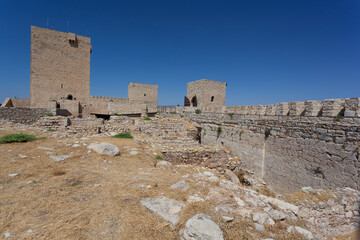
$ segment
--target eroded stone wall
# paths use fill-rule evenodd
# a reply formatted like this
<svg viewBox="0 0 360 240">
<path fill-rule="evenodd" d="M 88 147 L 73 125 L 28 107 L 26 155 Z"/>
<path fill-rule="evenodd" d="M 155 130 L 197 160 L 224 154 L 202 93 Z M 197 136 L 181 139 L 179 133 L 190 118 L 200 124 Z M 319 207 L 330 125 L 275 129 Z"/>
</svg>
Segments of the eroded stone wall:
<svg viewBox="0 0 360 240">
<path fill-rule="evenodd" d="M 27 124 L 31 124 L 37 121 L 42 117 L 48 115 L 49 113 L 54 114 L 52 110 L 44 108 L 12 108 L 14 107 L 9 108 L 5 107 L 1 107 L 0 110 L 0 119 L 3 120 L 10 122 L 17 123 Z"/>
<path fill-rule="evenodd" d="M 195 114 L 187 113 L 187 118 L 202 128 L 202 143 L 208 145 L 223 145 L 229 147 L 241 160 L 242 167 L 251 172 L 258 178 L 262 178 L 278 191 L 294 191 L 305 186 L 310 186 L 317 188 L 349 187 L 360 190 L 360 117 L 325 117 L 277 115 L 279 116 L 224 114 L 209 113 Z M 335 115 L 341 108 L 336 108 L 331 115 Z M 332 109 L 330 105 L 327 109 Z"/>
</svg>

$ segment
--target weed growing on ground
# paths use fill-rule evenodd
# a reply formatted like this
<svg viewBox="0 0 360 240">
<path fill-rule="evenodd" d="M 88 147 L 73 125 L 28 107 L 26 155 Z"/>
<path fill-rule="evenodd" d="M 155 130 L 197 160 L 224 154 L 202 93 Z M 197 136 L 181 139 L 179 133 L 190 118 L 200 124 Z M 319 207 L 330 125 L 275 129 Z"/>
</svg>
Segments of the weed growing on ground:
<svg viewBox="0 0 360 240">
<path fill-rule="evenodd" d="M 201 110 L 200 109 L 196 109 L 195 112 L 196 114 L 200 114 L 201 112 Z"/>
<path fill-rule="evenodd" d="M 177 114 L 177 112 L 175 111 L 169 113 L 173 114 Z"/>
<path fill-rule="evenodd" d="M 126 132 L 124 133 L 119 133 L 113 136 L 113 138 L 127 138 L 131 139 L 134 137 L 130 134 L 132 133 Z"/>
<path fill-rule="evenodd" d="M 48 129 L 47 132 L 55 132 L 57 130 L 53 129 Z"/>
<path fill-rule="evenodd" d="M 144 117 L 143 120 L 147 120 L 147 121 L 152 119 L 148 117 Z"/>
<path fill-rule="evenodd" d="M 0 137 L 0 144 L 4 143 L 21 142 L 25 142 L 39 139 L 34 135 L 32 135 L 20 133 L 14 133 L 16 134 L 11 134 L 5 135 Z"/>
<path fill-rule="evenodd" d="M 162 160 L 163 159 L 162 156 L 158 155 L 157 154 L 155 158 L 159 160 Z"/>
</svg>

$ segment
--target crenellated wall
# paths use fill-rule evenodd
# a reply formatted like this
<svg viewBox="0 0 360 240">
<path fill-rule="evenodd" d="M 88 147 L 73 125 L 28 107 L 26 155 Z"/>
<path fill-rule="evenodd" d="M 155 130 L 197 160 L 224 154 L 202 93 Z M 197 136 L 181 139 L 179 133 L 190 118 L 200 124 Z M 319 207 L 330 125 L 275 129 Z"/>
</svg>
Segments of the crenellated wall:
<svg viewBox="0 0 360 240">
<path fill-rule="evenodd" d="M 291 192 L 306 186 L 311 186 L 315 188 L 325 188 L 348 187 L 360 190 L 360 129 L 359 98 L 342 99 L 286 103 L 264 106 L 245 106 L 228 108 L 228 113 L 207 113 L 195 114 L 187 111 L 185 117 L 202 129 L 202 143 L 208 145 L 224 145 L 230 148 L 235 155 L 240 157 L 242 166 L 246 170 L 253 173 L 256 178 L 263 179 L 277 191 Z M 241 109 L 241 114 L 231 113 L 238 109 Z"/>
<path fill-rule="evenodd" d="M 301 102 L 283 102 L 272 105 L 263 105 L 241 106 L 230 106 L 226 107 L 226 112 L 231 113 L 247 115 L 267 115 L 271 116 L 276 115 L 284 116 L 282 115 L 297 116 L 339 116 L 360 117 L 360 98 L 348 98 L 344 99 L 329 99 L 321 101 L 313 101 L 313 100 Z M 212 112 L 210 111 L 204 111 L 207 112 Z"/>
</svg>

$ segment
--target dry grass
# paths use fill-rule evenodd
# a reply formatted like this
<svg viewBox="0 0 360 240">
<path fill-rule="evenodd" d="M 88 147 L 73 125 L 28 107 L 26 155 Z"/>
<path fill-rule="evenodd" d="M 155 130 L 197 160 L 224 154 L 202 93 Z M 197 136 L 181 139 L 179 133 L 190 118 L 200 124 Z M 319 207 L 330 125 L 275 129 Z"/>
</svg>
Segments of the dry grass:
<svg viewBox="0 0 360 240">
<path fill-rule="evenodd" d="M 58 168 L 54 168 L 53 171 L 53 175 L 56 176 L 61 176 L 66 174 L 66 171 L 62 170 L 64 169 Z"/>
<path fill-rule="evenodd" d="M 305 193 L 301 191 L 289 194 L 284 194 L 285 199 L 290 202 L 298 204 L 305 203 L 310 203 L 305 200 L 310 200 L 313 202 L 318 204 L 320 202 L 326 202 L 332 198 L 333 198 L 336 193 L 333 191 L 329 189 L 325 190 L 317 191 L 317 194 L 311 194 Z"/>
<path fill-rule="evenodd" d="M 137 143 L 132 139 L 102 138 L 93 138 L 99 142 L 108 142 L 119 147 L 121 155 L 114 157 L 90 153 L 85 146 L 76 148 L 68 147 L 48 136 L 53 133 L 32 132 L 28 130 L 30 134 L 35 134 L 41 137 L 44 133 L 49 138 L 21 144 L 8 144 L 0 145 L 0 236 L 4 236 L 4 232 L 10 232 L 14 239 L 174 239 L 178 238 L 178 231 L 184 227 L 187 220 L 195 214 L 202 213 L 209 215 L 220 226 L 224 233 L 225 239 L 258 239 L 270 237 L 272 233 L 277 235 L 275 239 L 300 239 L 288 234 L 281 228 L 269 228 L 264 234 L 255 230 L 252 222 L 236 216 L 232 223 L 225 223 L 221 218 L 220 214 L 214 210 L 216 203 L 212 201 L 207 201 L 191 204 L 187 203 L 187 207 L 180 213 L 180 223 L 177 227 L 173 228 L 160 217 L 153 214 L 138 202 L 142 199 L 148 197 L 165 196 L 186 203 L 187 197 L 196 194 L 205 199 L 210 189 L 214 188 L 216 184 L 210 183 L 204 186 L 198 185 L 185 191 L 176 190 L 169 188 L 173 184 L 184 179 L 182 175 L 199 173 L 197 169 L 192 167 L 172 167 L 168 170 L 154 168 L 154 154 L 145 144 Z M 38 149 L 39 146 L 54 148 L 53 155 L 72 155 L 63 162 L 56 162 L 50 158 L 46 151 Z M 138 148 L 139 155 L 130 155 L 131 148 Z M 197 183 L 186 177 L 188 184 L 192 185 Z M 9 173 L 20 173 L 15 177 L 8 177 Z M 140 186 L 152 186 L 144 191 Z M 0 130 L 0 134 L 12 133 Z M 21 159 L 20 154 L 28 156 Z M 32 233 L 26 232 L 31 229 Z"/>
<path fill-rule="evenodd" d="M 339 236 L 329 237 L 328 240 L 359 240 L 360 238 L 360 229 L 357 229 L 359 230 L 353 232 L 349 234 Z"/>
<path fill-rule="evenodd" d="M 275 198 L 276 197 L 276 193 L 270 189 L 266 186 L 264 186 L 255 190 L 260 194 L 271 197 Z"/>
</svg>

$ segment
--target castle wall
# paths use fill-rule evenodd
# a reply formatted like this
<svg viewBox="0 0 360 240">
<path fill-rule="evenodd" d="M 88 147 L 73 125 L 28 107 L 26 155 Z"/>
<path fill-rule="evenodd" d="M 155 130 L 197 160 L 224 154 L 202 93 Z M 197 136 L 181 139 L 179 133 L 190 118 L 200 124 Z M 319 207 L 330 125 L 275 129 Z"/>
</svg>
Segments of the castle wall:
<svg viewBox="0 0 360 240">
<path fill-rule="evenodd" d="M 62 32 L 31 26 L 31 62 L 30 85 L 30 97 L 31 107 L 36 108 L 46 108 L 49 100 L 57 100 L 66 98 L 70 95 L 77 100 L 82 100 L 90 96 L 90 57 L 91 49 L 90 38 L 68 33 Z"/>
<path fill-rule="evenodd" d="M 128 86 L 128 97 L 130 102 L 139 102 L 146 103 L 149 105 L 157 107 L 158 103 L 158 85 L 147 84 L 135 83 L 130 83 Z"/>
<path fill-rule="evenodd" d="M 54 114 L 52 110 L 44 108 L 19 108 L 9 107 L 11 108 L 5 107 L 1 107 L 0 110 L 0 120 L 9 121 L 9 122 L 27 124 L 31 124 L 35 122 L 40 119 L 40 118 L 49 114 L 49 113 Z"/>
<path fill-rule="evenodd" d="M 277 114 L 273 115 L 257 114 L 261 108 L 262 112 L 272 109 L 262 105 L 258 108 L 249 106 L 238 108 L 244 113 L 246 108 L 246 114 L 218 113 L 207 113 L 195 114 L 187 112 L 186 117 L 202 128 L 202 143 L 208 145 L 224 145 L 229 147 L 235 155 L 240 157 L 242 167 L 253 173 L 255 177 L 264 180 L 277 191 L 289 192 L 297 190 L 305 186 L 311 186 L 315 188 L 325 188 L 348 187 L 360 190 L 360 120 L 358 100 L 357 99 L 327 100 L 320 102 L 311 102 L 311 104 L 287 103 L 276 104 L 276 111 L 267 111 Z M 341 112 L 356 116 L 342 117 Z M 305 113 L 310 114 L 314 116 L 306 116 Z M 323 112 L 327 116 L 320 116 Z"/>
<path fill-rule="evenodd" d="M 3 103 L 2 106 L 3 107 L 12 107 L 25 108 L 29 108 L 30 106 L 30 99 L 26 99 L 12 98 L 6 98 Z"/>
</svg>

